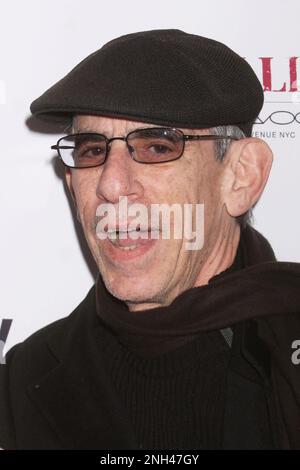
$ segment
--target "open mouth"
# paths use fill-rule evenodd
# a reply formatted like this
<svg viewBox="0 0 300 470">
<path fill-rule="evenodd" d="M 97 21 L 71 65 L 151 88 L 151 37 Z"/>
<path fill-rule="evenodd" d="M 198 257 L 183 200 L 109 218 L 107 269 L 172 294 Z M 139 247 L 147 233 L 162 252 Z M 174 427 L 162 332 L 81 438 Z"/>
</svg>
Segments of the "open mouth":
<svg viewBox="0 0 300 470">
<path fill-rule="evenodd" d="M 103 241 L 103 248 L 109 258 L 118 262 L 129 262 L 129 261 L 143 256 L 153 248 L 160 237 L 160 230 L 145 226 L 132 229 L 129 227 L 120 228 L 120 227 L 111 228 L 105 227 L 100 237 Z"/>
</svg>

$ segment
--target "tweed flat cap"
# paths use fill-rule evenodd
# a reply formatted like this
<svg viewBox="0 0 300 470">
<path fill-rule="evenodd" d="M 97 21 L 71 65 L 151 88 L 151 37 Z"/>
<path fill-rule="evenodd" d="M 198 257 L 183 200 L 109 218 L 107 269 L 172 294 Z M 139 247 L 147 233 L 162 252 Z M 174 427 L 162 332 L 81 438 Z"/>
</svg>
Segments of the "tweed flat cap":
<svg viewBox="0 0 300 470">
<path fill-rule="evenodd" d="M 31 111 L 33 115 L 44 119 L 70 121 L 74 114 L 88 114 L 125 118 L 159 125 L 189 128 L 206 128 L 222 125 L 238 125 L 247 135 L 251 135 L 252 124 L 263 106 L 263 89 L 255 73 L 247 62 L 225 45 L 217 41 L 178 30 L 177 29 L 144 31 L 122 36 L 111 41 L 79 63 L 75 68 L 31 104 Z"/>
</svg>

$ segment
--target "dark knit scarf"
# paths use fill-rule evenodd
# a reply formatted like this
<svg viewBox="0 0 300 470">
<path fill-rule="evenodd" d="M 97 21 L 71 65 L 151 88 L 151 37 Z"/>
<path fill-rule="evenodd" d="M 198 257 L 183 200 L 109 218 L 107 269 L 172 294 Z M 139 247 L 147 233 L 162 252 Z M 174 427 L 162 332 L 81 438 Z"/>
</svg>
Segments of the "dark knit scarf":
<svg viewBox="0 0 300 470">
<path fill-rule="evenodd" d="M 300 267 L 298 263 L 288 262 L 277 262 L 273 251 L 269 243 L 260 233 L 250 226 L 241 229 L 241 236 L 235 260 L 232 266 L 212 278 L 207 285 L 191 288 L 178 295 L 169 306 L 155 308 L 137 312 L 130 312 L 126 304 L 113 296 L 106 289 L 101 276 L 98 276 L 96 287 L 97 299 L 97 313 L 106 324 L 118 337 L 120 341 L 132 350 L 142 355 L 150 357 L 173 349 L 196 337 L 200 332 L 225 328 L 247 319 L 269 315 L 300 312 Z"/>
</svg>

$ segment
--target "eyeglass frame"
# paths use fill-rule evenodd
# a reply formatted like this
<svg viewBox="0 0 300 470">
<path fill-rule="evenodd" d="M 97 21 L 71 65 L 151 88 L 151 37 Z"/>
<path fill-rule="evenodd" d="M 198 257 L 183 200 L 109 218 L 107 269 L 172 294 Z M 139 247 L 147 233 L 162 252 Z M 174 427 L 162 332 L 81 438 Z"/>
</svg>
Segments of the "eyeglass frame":
<svg viewBox="0 0 300 470">
<path fill-rule="evenodd" d="M 151 165 L 155 164 L 171 162 L 175 161 L 182 157 L 185 149 L 185 143 L 188 141 L 229 140 L 233 140 L 237 141 L 241 139 L 233 136 L 215 135 L 211 134 L 201 135 L 194 135 L 184 134 L 183 131 L 177 128 L 167 127 L 149 127 L 145 128 L 139 128 L 129 132 L 126 136 L 120 136 L 109 138 L 103 134 L 95 132 L 85 132 L 79 133 L 69 134 L 60 138 L 55 145 L 50 146 L 52 150 L 56 150 L 60 159 L 66 167 L 73 169 L 85 169 L 98 167 L 103 165 L 107 160 L 110 149 L 109 143 L 115 140 L 121 140 L 125 142 L 129 153 L 132 159 L 138 163 L 143 164 L 147 164 Z M 151 129 L 156 130 L 160 129 L 169 130 L 173 130 L 179 133 L 182 137 L 182 150 L 179 156 L 171 160 L 152 162 L 146 162 L 140 161 L 135 159 L 132 152 L 130 150 L 128 142 L 128 137 L 132 134 L 139 131 L 145 131 Z M 98 135 L 103 137 L 106 145 L 106 150 L 103 162 L 99 164 L 88 166 L 82 166 L 80 167 L 76 166 L 72 166 L 65 163 L 60 153 L 60 149 L 62 149 L 65 147 L 59 147 L 59 142 L 66 138 L 81 135 Z"/>
</svg>

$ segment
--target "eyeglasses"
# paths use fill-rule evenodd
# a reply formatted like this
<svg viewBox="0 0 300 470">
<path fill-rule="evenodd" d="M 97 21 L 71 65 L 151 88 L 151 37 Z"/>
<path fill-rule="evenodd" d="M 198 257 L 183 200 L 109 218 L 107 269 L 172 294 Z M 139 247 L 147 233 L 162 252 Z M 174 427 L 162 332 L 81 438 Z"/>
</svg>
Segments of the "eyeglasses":
<svg viewBox="0 0 300 470">
<path fill-rule="evenodd" d="M 57 150 L 59 156 L 65 166 L 72 168 L 88 168 L 100 166 L 106 161 L 111 145 L 114 140 L 123 140 L 126 144 L 129 152 L 132 159 L 139 163 L 150 164 L 155 164 L 173 161 L 178 159 L 182 156 L 185 146 L 185 142 L 190 141 L 224 140 L 239 140 L 238 138 L 224 135 L 186 135 L 180 130 L 175 128 L 159 127 L 154 127 L 134 130 L 123 137 L 116 137 L 108 138 L 104 135 L 96 133 L 80 133 L 68 135 L 59 139 L 56 145 L 51 146 L 51 149 Z"/>
</svg>

